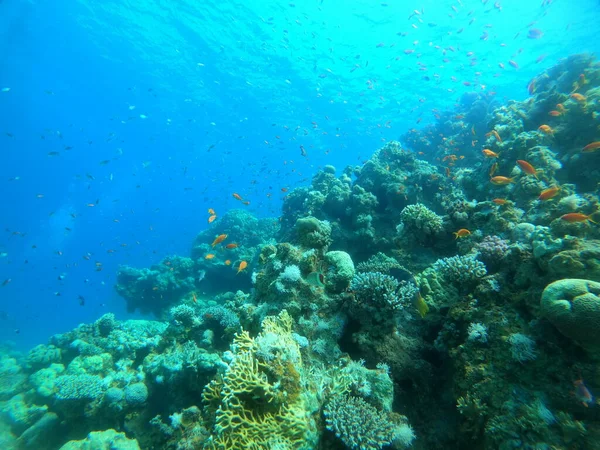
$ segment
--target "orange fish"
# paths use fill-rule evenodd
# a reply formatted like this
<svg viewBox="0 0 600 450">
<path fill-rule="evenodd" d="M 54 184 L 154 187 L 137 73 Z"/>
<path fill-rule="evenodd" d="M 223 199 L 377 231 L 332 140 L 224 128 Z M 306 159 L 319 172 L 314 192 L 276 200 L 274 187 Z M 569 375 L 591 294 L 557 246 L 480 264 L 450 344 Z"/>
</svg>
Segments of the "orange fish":
<svg viewBox="0 0 600 450">
<path fill-rule="evenodd" d="M 208 213 L 209 215 L 213 215 L 217 214 L 215 212 L 212 208 L 208 208 Z"/>
<path fill-rule="evenodd" d="M 231 260 L 227 259 L 228 260 L 225 260 L 224 264 L 228 266 L 231 265 Z"/>
<path fill-rule="evenodd" d="M 591 219 L 591 215 L 587 215 L 580 213 L 569 213 L 560 217 L 560 219 L 566 221 L 570 223 L 582 222 L 589 221 L 596 224 L 596 223 L 598 223 Z"/>
<path fill-rule="evenodd" d="M 586 97 L 583 95 L 578 93 L 574 93 L 570 95 L 570 99 L 571 98 L 580 103 L 582 103 L 586 101 Z"/>
<path fill-rule="evenodd" d="M 242 198 L 239 194 L 235 193 L 233 193 L 232 196 L 236 199 L 241 201 L 242 199 Z"/>
<path fill-rule="evenodd" d="M 538 178 L 537 174 L 537 170 L 528 162 L 524 160 L 518 160 L 516 161 L 519 166 L 524 172 L 537 178 Z"/>
<path fill-rule="evenodd" d="M 489 172 L 489 176 L 492 177 L 494 175 L 498 168 L 498 164 L 496 161 L 490 168 Z"/>
<path fill-rule="evenodd" d="M 225 246 L 228 249 L 234 249 L 238 247 L 238 244 L 236 243 L 230 243 Z"/>
<path fill-rule="evenodd" d="M 498 142 L 502 143 L 502 140 L 499 135 L 497 131 L 495 130 L 489 131 L 491 132 L 486 133 L 485 137 L 489 137 L 493 135 L 496 139 Z"/>
<path fill-rule="evenodd" d="M 500 198 L 496 198 L 492 200 L 495 204 L 499 205 L 503 205 L 507 203 L 508 200 Z"/>
<path fill-rule="evenodd" d="M 498 158 L 499 156 L 499 154 L 489 149 L 483 149 L 482 151 L 483 155 L 487 158 Z"/>
<path fill-rule="evenodd" d="M 548 114 L 553 117 L 557 117 L 561 115 L 562 113 L 556 110 L 553 110 L 548 113 Z"/>
<path fill-rule="evenodd" d="M 553 198 L 557 195 L 560 190 L 560 187 L 556 186 L 543 190 L 538 197 L 539 200 L 544 201 L 549 200 Z"/>
<path fill-rule="evenodd" d="M 208 222 L 209 224 L 213 222 L 217 217 L 214 213 L 213 215 L 212 215 L 208 218 Z"/>
<path fill-rule="evenodd" d="M 528 93 L 532 96 L 535 92 L 536 88 L 536 80 L 535 78 L 531 80 L 527 86 Z"/>
<path fill-rule="evenodd" d="M 215 256 L 215 254 L 207 254 L 205 257 L 206 260 L 210 260 L 214 258 Z"/>
<path fill-rule="evenodd" d="M 554 132 L 554 130 L 549 126 L 545 124 L 544 124 L 540 126 L 539 125 L 538 130 L 547 135 L 552 135 Z"/>
<path fill-rule="evenodd" d="M 218 236 L 217 236 L 213 242 L 212 245 L 212 247 L 214 247 L 218 244 L 222 242 L 227 238 L 227 234 L 222 234 Z"/>
<path fill-rule="evenodd" d="M 238 267 L 237 274 L 238 274 L 242 271 L 246 269 L 248 265 L 246 261 L 241 261 Z"/>
<path fill-rule="evenodd" d="M 455 234 L 455 239 L 462 238 L 470 235 L 472 233 L 467 229 L 466 229 L 462 228 L 464 229 L 460 229 L 456 232 L 453 232 L 454 236 Z"/>
<path fill-rule="evenodd" d="M 566 112 L 565 111 L 565 108 L 563 104 L 561 103 L 560 103 L 556 105 L 557 110 L 562 113 Z"/>
<path fill-rule="evenodd" d="M 490 179 L 491 183 L 497 185 L 506 185 L 510 184 L 514 182 L 514 178 L 510 178 L 502 176 L 495 176 Z"/>
<path fill-rule="evenodd" d="M 583 148 L 582 152 L 588 153 L 589 152 L 593 152 L 599 149 L 600 149 L 600 141 L 596 141 L 587 145 Z"/>
</svg>

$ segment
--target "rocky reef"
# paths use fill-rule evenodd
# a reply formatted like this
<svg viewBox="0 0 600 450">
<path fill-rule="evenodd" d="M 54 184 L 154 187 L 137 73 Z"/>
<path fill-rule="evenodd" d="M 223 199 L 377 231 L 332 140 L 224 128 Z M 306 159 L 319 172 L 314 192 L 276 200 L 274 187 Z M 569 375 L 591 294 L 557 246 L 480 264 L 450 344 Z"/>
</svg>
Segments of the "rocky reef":
<svg viewBox="0 0 600 450">
<path fill-rule="evenodd" d="M 130 309 L 153 314 L 155 320 L 123 322 L 108 314 L 20 355 L 7 348 L 2 352 L 0 394 L 2 448 L 324 449 L 443 448 L 501 449 L 600 449 L 600 422 L 594 393 L 600 392 L 599 352 L 600 308 L 600 233 L 598 209 L 600 67 L 590 55 L 575 55 L 531 80 L 528 100 L 500 105 L 491 94 L 466 94 L 453 111 L 439 113 L 436 123 L 382 146 L 366 163 L 341 170 L 327 165 L 313 177 L 311 186 L 292 189 L 285 199 L 281 220 L 257 219 L 241 211 L 231 211 L 196 238 L 189 257 L 173 256 L 150 268 L 120 268 L 116 288 Z"/>
</svg>

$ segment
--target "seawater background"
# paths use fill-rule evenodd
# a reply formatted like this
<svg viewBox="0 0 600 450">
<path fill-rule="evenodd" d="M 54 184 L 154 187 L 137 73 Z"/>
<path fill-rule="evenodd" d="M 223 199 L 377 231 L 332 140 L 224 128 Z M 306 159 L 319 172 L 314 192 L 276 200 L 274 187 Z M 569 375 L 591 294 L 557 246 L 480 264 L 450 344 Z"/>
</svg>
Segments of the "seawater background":
<svg viewBox="0 0 600 450">
<path fill-rule="evenodd" d="M 528 81 L 561 58 L 579 52 L 598 52 L 597 27 L 600 9 L 598 0 L 556 1 L 544 6 L 537 0 L 503 0 L 499 10 L 492 1 L 334 1 L 330 0 L 280 1 L 25 1 L 0 1 L 0 88 L 11 88 L 0 94 L 0 188 L 2 193 L 0 245 L 0 280 L 13 280 L 0 290 L 0 340 L 10 340 L 25 349 L 110 311 L 125 319 L 124 303 L 113 291 L 118 264 L 147 267 L 169 254 L 187 255 L 194 235 L 205 227 L 209 206 L 222 216 L 229 208 L 244 207 L 230 196 L 236 191 L 252 202 L 246 208 L 259 216 L 278 216 L 284 194 L 281 190 L 307 184 L 317 168 L 330 163 L 338 168 L 361 163 L 387 140 L 396 139 L 409 129 L 434 122 L 431 109 L 450 110 L 465 91 L 494 91 L 499 102 L 526 98 Z M 545 32 L 538 41 L 526 38 L 530 26 Z M 519 63 L 518 71 L 507 63 L 510 59 Z M 407 19 L 414 9 L 424 14 Z M 85 297 L 85 306 L 79 306 L 78 295 Z M 309 157 L 300 156 L 300 144 Z"/>
</svg>

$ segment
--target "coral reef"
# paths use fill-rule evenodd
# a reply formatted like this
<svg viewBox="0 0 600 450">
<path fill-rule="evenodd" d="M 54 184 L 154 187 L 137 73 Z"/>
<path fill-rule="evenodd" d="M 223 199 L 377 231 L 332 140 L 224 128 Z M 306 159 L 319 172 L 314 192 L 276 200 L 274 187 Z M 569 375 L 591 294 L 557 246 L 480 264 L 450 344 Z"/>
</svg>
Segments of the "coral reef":
<svg viewBox="0 0 600 450">
<path fill-rule="evenodd" d="M 600 68 L 591 55 L 577 55 L 560 61 L 531 81 L 528 100 L 501 103 L 488 91 L 465 93 L 452 111 L 435 111 L 436 122 L 386 144 L 360 165 L 337 170 L 326 165 L 313 176 L 310 186 L 294 188 L 285 196 L 281 219 L 259 219 L 239 209 L 227 212 L 197 236 L 189 257 L 172 256 L 149 268 L 120 267 L 116 288 L 130 311 L 138 310 L 157 319 L 120 321 L 111 313 L 35 347 L 25 356 L 4 348 L 0 354 L 0 443 L 3 448 L 61 448 L 90 448 L 98 445 L 166 449 L 305 449 L 454 448 L 599 449 L 600 427 L 595 400 L 600 384 L 600 229 L 597 225 L 599 160 L 597 122 L 600 111 Z"/>
</svg>

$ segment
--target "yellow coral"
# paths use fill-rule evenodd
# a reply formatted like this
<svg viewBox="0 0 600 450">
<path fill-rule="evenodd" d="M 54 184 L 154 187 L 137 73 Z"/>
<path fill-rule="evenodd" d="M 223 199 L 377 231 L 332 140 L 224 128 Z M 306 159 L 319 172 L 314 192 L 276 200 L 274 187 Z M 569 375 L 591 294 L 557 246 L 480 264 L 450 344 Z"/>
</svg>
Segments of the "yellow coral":
<svg viewBox="0 0 600 450">
<path fill-rule="evenodd" d="M 257 358 L 257 343 L 245 330 L 235 337 L 232 349 L 234 356 L 223 376 L 218 377 L 206 386 L 203 392 L 203 399 L 209 428 L 213 430 L 213 434 L 203 448 L 213 450 L 240 450 L 244 449 L 265 450 L 278 446 L 282 448 L 297 449 L 306 448 L 306 435 L 309 428 L 309 418 L 304 405 L 303 396 L 299 396 L 301 361 L 295 360 L 293 364 L 288 360 L 283 360 L 281 355 L 277 355 L 268 363 Z M 278 341 L 290 348 L 290 352 L 299 355 L 299 348 L 292 335 L 292 318 L 284 311 L 275 317 L 268 317 L 263 321 L 262 330 L 257 339 L 268 333 L 277 334 Z M 288 367 L 289 373 L 272 369 Z M 289 372 L 298 375 L 290 377 Z"/>
</svg>

